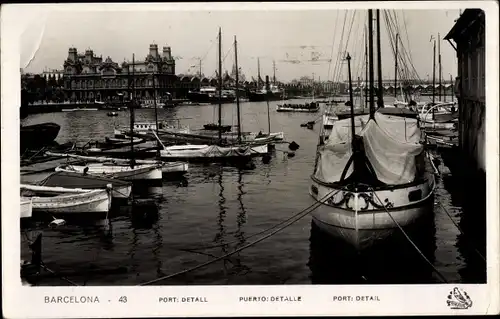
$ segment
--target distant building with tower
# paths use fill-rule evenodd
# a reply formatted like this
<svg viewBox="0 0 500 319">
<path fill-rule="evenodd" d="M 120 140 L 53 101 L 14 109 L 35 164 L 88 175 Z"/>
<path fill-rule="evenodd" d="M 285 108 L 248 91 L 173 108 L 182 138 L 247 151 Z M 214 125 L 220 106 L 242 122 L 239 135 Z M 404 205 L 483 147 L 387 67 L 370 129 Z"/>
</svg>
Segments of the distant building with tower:
<svg viewBox="0 0 500 319">
<path fill-rule="evenodd" d="M 156 44 L 151 44 L 147 56 L 143 59 L 138 59 L 133 63 L 129 60 L 119 64 L 115 62 L 109 56 L 103 60 L 102 56 L 97 57 L 91 49 L 87 49 L 84 54 L 79 54 L 76 48 L 69 48 L 67 58 L 64 62 L 64 86 L 67 97 L 72 100 L 87 101 L 110 101 L 121 97 L 128 98 L 132 87 L 135 87 L 136 97 L 140 99 L 151 99 L 155 93 L 158 98 L 173 93 L 177 78 L 175 74 L 175 61 L 172 56 L 170 47 L 164 47 L 161 55 Z"/>
</svg>

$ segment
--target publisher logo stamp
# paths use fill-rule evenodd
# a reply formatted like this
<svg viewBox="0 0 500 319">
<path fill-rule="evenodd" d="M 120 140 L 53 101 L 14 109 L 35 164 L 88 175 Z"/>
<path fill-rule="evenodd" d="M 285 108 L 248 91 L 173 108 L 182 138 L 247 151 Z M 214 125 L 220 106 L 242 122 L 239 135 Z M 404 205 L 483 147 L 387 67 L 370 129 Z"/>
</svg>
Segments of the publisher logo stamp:
<svg viewBox="0 0 500 319">
<path fill-rule="evenodd" d="M 450 291 L 448 296 L 447 299 L 447 305 L 452 309 L 467 309 L 471 307 L 473 303 L 471 299 L 465 291 L 457 287 L 456 287 L 451 291 Z"/>
</svg>

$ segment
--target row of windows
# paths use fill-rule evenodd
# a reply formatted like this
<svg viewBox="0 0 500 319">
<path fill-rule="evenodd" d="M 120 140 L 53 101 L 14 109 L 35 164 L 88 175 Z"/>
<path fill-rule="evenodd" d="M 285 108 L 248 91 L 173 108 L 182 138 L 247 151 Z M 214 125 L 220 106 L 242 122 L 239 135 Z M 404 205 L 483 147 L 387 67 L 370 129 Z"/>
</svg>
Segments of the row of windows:
<svg viewBox="0 0 500 319">
<path fill-rule="evenodd" d="M 100 73 L 110 75 L 110 74 L 114 74 L 117 72 L 113 70 L 104 70 L 106 71 L 99 72 L 94 68 L 84 67 L 81 73 L 84 74 L 98 74 Z M 142 73 L 151 72 L 155 71 L 158 72 L 158 68 L 156 68 L 152 65 L 150 65 L 146 67 L 136 67 L 135 70 L 136 73 Z M 169 66 L 163 66 L 162 71 L 166 73 L 170 72 L 169 71 Z M 73 73 L 73 68 L 69 66 L 66 70 L 67 73 Z M 123 67 L 122 73 L 127 73 L 128 69 L 126 66 L 124 69 Z M 132 68 L 130 68 L 130 72 L 132 72 Z"/>
<path fill-rule="evenodd" d="M 110 79 L 106 80 L 75 80 L 71 81 L 71 88 L 107 88 L 120 87 L 124 87 L 128 86 L 129 80 L 125 79 Z M 135 79 L 135 86 L 142 87 L 154 85 L 152 79 Z M 163 86 L 167 84 L 167 81 L 155 79 L 155 86 L 163 85 Z M 130 81 L 131 86 L 133 81 Z"/>
<path fill-rule="evenodd" d="M 75 81 L 71 82 L 71 89 L 90 89 L 113 88 L 127 88 L 128 86 L 126 79 L 124 82 L 111 80 L 103 82 L 97 80 L 95 84 L 91 81 L 85 81 L 83 82 L 79 81 Z M 165 87 L 187 88 L 189 89 L 194 88 L 198 88 L 198 84 L 188 83 L 176 83 L 161 81 L 160 82 L 156 81 L 154 85 L 158 88 Z M 136 81 L 135 86 L 137 88 L 141 88 L 145 87 L 152 88 L 152 79 L 147 81 Z"/>
</svg>

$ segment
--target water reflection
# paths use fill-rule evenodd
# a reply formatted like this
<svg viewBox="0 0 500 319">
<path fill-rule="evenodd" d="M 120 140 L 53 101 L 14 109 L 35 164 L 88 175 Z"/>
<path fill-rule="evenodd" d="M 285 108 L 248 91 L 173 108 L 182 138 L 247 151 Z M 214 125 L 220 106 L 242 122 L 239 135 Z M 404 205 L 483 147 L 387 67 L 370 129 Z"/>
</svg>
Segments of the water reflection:
<svg viewBox="0 0 500 319">
<path fill-rule="evenodd" d="M 132 194 L 134 198 L 144 199 L 151 198 L 149 199 L 154 199 L 160 202 L 163 198 L 163 189 L 161 185 L 148 184 L 142 183 L 134 183 L 132 189 Z"/>
<path fill-rule="evenodd" d="M 392 237 L 379 246 L 360 253 L 340 240 L 336 239 L 321 231 L 312 220 L 310 239 L 310 256 L 308 265 L 311 271 L 310 279 L 312 284 L 411 284 L 439 282 L 431 267 L 400 232 L 396 231 Z M 410 228 L 405 229 L 408 235 L 430 262 L 434 264 L 436 247 L 435 236 L 436 229 L 433 218 L 427 218 Z"/>
<path fill-rule="evenodd" d="M 473 203 L 468 202 L 464 203 L 463 210 L 460 215 L 460 220 L 458 223 L 462 233 L 458 234 L 457 241 L 457 246 L 458 250 L 465 261 L 464 266 L 458 269 L 461 278 L 463 283 L 486 283 L 486 231 L 486 198 L 474 201 L 474 198 L 469 198 Z"/>
<path fill-rule="evenodd" d="M 239 204 L 240 207 L 239 212 L 237 216 L 237 229 L 235 235 L 235 236 L 238 240 L 237 248 L 245 243 L 245 233 L 246 232 L 242 231 L 242 227 L 246 222 L 246 210 L 244 206 L 242 198 L 244 193 L 243 188 L 244 185 L 242 180 L 243 174 L 242 170 L 238 170 L 238 181 L 237 190 L 238 188 L 237 200 Z"/>
<path fill-rule="evenodd" d="M 462 282 L 467 283 L 486 283 L 486 277 L 486 241 L 486 200 L 484 192 L 476 191 L 476 188 L 481 189 L 480 185 L 477 185 L 471 189 L 468 184 L 463 181 L 460 176 L 454 176 L 450 174 L 442 175 L 443 186 L 451 193 L 451 200 L 452 207 L 444 207 L 449 214 L 453 214 L 454 207 L 459 207 L 461 210 L 458 215 L 459 219 L 457 224 L 460 229 L 457 237 L 456 246 L 461 257 L 464 261 L 458 271 Z M 452 161 L 448 157 L 444 156 L 442 160 Z M 450 227 L 457 227 L 454 224 Z"/>
<path fill-rule="evenodd" d="M 216 243 L 221 244 L 222 252 L 227 254 L 227 249 L 226 245 L 223 245 L 226 234 L 226 229 L 224 223 L 226 217 L 226 213 L 227 207 L 225 206 L 226 200 L 224 196 L 224 188 L 222 176 L 223 174 L 223 169 L 221 165 L 217 183 L 218 183 L 220 189 L 219 194 L 219 199 L 218 204 L 219 208 L 219 212 L 217 220 L 217 227 L 218 231 L 215 236 L 214 241 Z"/>
<path fill-rule="evenodd" d="M 165 275 L 162 271 L 163 264 L 162 263 L 162 259 L 159 253 L 160 252 L 162 247 L 163 247 L 163 238 L 161 233 L 160 224 L 161 223 L 158 223 L 154 225 L 153 230 L 154 236 L 153 245 L 153 249 L 152 251 L 154 259 L 156 263 L 156 273 L 158 277 L 164 276 Z"/>
</svg>

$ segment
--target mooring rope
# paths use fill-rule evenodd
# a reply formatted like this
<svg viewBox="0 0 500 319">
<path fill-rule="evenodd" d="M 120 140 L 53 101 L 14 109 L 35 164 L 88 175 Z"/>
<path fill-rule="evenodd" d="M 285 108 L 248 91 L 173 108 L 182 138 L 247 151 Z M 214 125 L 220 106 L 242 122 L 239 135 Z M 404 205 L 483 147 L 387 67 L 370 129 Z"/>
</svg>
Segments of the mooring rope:
<svg viewBox="0 0 500 319">
<path fill-rule="evenodd" d="M 467 237 L 464 233 L 460 226 L 454 221 L 452 217 L 446 209 L 440 202 L 439 205 L 457 228 L 461 234 L 465 237 Z M 471 246 L 475 251 L 481 258 L 485 263 L 486 261 L 486 259 L 481 253 L 478 249 L 471 244 Z"/>
<path fill-rule="evenodd" d="M 80 285 L 61 275 L 57 274 L 58 273 L 54 271 L 49 268 L 42 262 L 40 262 L 40 266 L 47 271 L 52 274 L 57 276 L 61 279 L 75 286 L 80 286 Z"/>
<path fill-rule="evenodd" d="M 52 274 L 57 276 L 61 279 L 75 286 L 80 286 L 80 285 L 61 275 L 57 274 L 58 273 L 54 271 L 48 267 L 47 267 L 43 261 L 40 261 L 40 267 Z M 31 245 L 33 242 L 28 236 L 26 232 L 24 232 L 24 234 L 28 243 Z"/>
<path fill-rule="evenodd" d="M 268 228 L 248 236 L 244 237 L 244 241 L 267 232 L 280 226 L 298 216 L 307 210 L 310 209 L 316 205 L 320 202 L 318 201 L 306 208 L 286 219 Z M 231 241 L 226 243 L 214 245 L 182 248 L 184 250 L 196 251 L 222 247 L 236 243 L 238 243 L 242 240 L 237 240 Z M 337 190 L 333 195 L 332 193 L 333 191 L 328 194 L 320 200 L 320 201 L 325 199 L 329 196 L 335 196 L 341 190 Z"/>
<path fill-rule="evenodd" d="M 428 259 L 418 247 L 411 239 L 404 230 L 398 222 L 392 216 L 383 202 L 378 196 L 375 191 L 372 187 L 370 187 L 372 192 L 378 200 L 383 207 L 386 212 L 402 233 L 410 243 L 416 250 L 421 256 L 433 269 L 444 283 L 449 283 L 446 279 Z"/>
<path fill-rule="evenodd" d="M 290 222 L 286 225 L 277 229 L 270 233 L 250 243 L 221 256 L 206 262 L 194 267 L 184 270 L 178 272 L 170 275 L 165 276 L 146 282 L 139 284 L 139 286 L 148 285 L 157 282 L 172 278 L 177 276 L 191 272 L 211 264 L 227 258 L 228 257 L 243 250 L 255 245 L 260 242 L 270 237 L 301 219 L 323 204 L 322 200 L 332 195 L 335 191 L 335 190 L 330 192 L 324 197 L 300 212 L 294 215 L 295 219 Z M 341 190 L 336 190 L 337 193 Z M 312 208 L 312 210 L 308 210 Z"/>
</svg>

